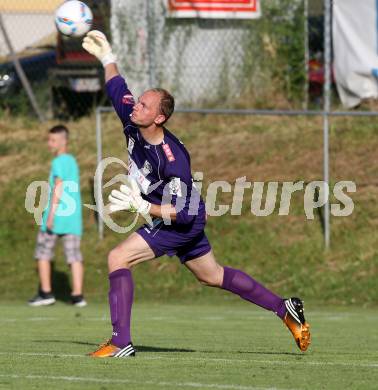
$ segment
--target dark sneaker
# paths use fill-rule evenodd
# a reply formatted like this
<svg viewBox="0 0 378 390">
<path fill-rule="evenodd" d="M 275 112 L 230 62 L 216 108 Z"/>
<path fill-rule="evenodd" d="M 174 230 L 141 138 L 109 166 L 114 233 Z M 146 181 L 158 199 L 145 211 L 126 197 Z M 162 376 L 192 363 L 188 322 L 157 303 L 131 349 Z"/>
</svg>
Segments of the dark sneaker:
<svg viewBox="0 0 378 390">
<path fill-rule="evenodd" d="M 71 295 L 71 301 L 74 306 L 79 307 L 83 307 L 87 306 L 87 302 L 84 299 L 83 295 Z"/>
<path fill-rule="evenodd" d="M 111 357 L 119 357 L 117 358 L 135 356 L 135 350 L 132 343 L 129 343 L 126 347 L 122 348 L 116 346 L 111 343 L 111 339 L 109 340 L 103 344 L 101 344 L 97 350 L 89 354 L 89 356 L 98 358 Z"/>
<path fill-rule="evenodd" d="M 46 306 L 54 304 L 56 301 L 54 295 L 51 293 L 45 293 L 41 291 L 39 291 L 33 298 L 28 301 L 28 304 L 35 307 L 40 306 Z"/>
<path fill-rule="evenodd" d="M 298 298 L 293 297 L 285 300 L 285 304 L 287 311 L 283 320 L 286 325 L 289 329 L 293 336 L 299 349 L 303 352 L 307 350 L 311 342 L 310 325 L 305 321 L 304 313 L 303 302 Z"/>
</svg>

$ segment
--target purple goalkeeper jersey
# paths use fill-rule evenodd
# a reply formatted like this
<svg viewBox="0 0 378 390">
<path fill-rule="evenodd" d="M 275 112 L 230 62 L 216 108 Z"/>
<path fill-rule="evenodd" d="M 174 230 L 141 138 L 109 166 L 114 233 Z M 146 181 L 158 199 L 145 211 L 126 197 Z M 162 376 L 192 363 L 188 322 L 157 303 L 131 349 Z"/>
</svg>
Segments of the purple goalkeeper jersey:
<svg viewBox="0 0 378 390">
<path fill-rule="evenodd" d="M 158 145 L 149 144 L 143 137 L 138 127 L 132 122 L 130 118 L 135 102 L 133 97 L 124 79 L 120 76 L 116 76 L 107 82 L 106 86 L 108 95 L 123 125 L 126 138 L 129 157 L 128 167 L 130 175 L 138 182 L 143 198 L 151 203 L 159 205 L 169 203 L 175 206 L 177 213 L 176 220 L 173 225 L 192 224 L 196 216 L 205 216 L 205 205 L 194 184 L 191 172 L 190 155 L 180 140 L 175 137 L 170 131 L 164 128 L 164 138 L 162 143 Z"/>
</svg>

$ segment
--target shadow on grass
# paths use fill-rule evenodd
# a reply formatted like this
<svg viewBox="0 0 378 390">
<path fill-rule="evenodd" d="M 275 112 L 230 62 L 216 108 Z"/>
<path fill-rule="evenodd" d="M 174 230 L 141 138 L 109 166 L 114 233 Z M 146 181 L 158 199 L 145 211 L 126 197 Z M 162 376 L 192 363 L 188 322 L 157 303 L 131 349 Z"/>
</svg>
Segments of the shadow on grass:
<svg viewBox="0 0 378 390">
<path fill-rule="evenodd" d="M 63 271 L 56 270 L 53 262 L 52 267 L 52 287 L 56 300 L 61 301 L 67 303 L 71 301 L 71 297 L 70 296 L 71 292 L 71 288 L 69 278 L 66 272 L 61 272 Z"/>
<path fill-rule="evenodd" d="M 209 354 L 223 354 L 225 351 L 207 350 L 199 351 L 191 349 L 181 348 L 155 347 L 153 346 L 139 345 L 135 345 L 136 352 L 175 352 L 188 353 L 199 352 Z M 232 352 L 227 352 L 231 354 L 262 355 L 273 355 L 296 356 L 304 356 L 304 354 L 299 352 L 298 353 L 292 352 L 285 352 L 263 351 L 236 351 Z M 38 343 L 56 343 L 71 344 L 89 346 L 97 347 L 100 345 L 98 343 L 94 343 L 78 341 L 68 340 L 46 340 L 34 340 L 31 342 Z"/>
<path fill-rule="evenodd" d="M 135 346 L 134 346 L 137 352 L 198 352 L 192 349 L 176 348 L 158 347 L 141 345 L 137 345 Z M 55 343 L 72 344 L 90 346 L 98 347 L 100 345 L 97 343 L 83 342 L 79 341 L 65 340 L 34 340 L 31 342 L 38 343 Z"/>
<path fill-rule="evenodd" d="M 187 352 L 185 353 L 194 352 L 198 352 L 196 351 L 191 349 L 177 348 L 157 347 L 150 346 L 146 346 L 137 345 L 135 348 L 137 352 Z"/>
</svg>

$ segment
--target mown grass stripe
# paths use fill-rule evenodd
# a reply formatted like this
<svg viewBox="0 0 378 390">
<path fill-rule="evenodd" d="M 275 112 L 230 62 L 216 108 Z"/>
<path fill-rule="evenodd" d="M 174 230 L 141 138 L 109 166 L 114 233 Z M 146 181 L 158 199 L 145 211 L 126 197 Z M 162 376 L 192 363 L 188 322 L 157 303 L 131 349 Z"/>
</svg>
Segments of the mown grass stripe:
<svg viewBox="0 0 378 390">
<path fill-rule="evenodd" d="M 86 382 L 106 384 L 126 384 L 149 385 L 159 387 L 175 387 L 173 388 L 187 387 L 204 389 L 239 390 L 285 390 L 281 388 L 271 387 L 256 387 L 236 385 L 226 385 L 211 383 L 210 384 L 191 382 L 170 382 L 162 381 L 164 382 L 146 381 L 138 381 L 127 379 L 111 379 L 87 377 L 61 376 L 52 376 L 32 375 L 0 374 L 1 378 L 17 379 L 40 380 L 52 380 L 74 382 Z"/>
<path fill-rule="evenodd" d="M 184 361 L 190 361 L 197 362 L 195 361 L 208 362 L 224 362 L 229 364 L 245 362 L 246 363 L 278 365 L 298 365 L 298 364 L 314 366 L 343 366 L 350 367 L 373 368 L 378 368 L 378 362 L 356 363 L 358 362 L 336 362 L 296 360 L 290 361 L 265 360 L 251 359 L 233 359 L 219 358 L 197 357 L 190 358 L 186 357 L 153 356 L 143 356 L 144 353 L 139 353 L 137 359 L 138 360 L 161 360 Z M 72 354 L 50 353 L 26 352 L 0 352 L 0 355 L 36 356 L 45 357 L 77 358 L 88 358 L 88 356 L 84 354 Z"/>
</svg>

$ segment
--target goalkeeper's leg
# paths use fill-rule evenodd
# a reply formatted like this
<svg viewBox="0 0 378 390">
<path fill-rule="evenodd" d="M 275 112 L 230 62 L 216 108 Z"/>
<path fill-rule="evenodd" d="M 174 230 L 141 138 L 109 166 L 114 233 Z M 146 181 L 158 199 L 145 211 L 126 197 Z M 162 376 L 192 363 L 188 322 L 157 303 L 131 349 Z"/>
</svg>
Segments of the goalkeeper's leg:
<svg viewBox="0 0 378 390">
<path fill-rule="evenodd" d="M 130 269 L 135 265 L 141 262 L 155 258 L 155 254 L 145 241 L 140 235 L 134 233 L 126 240 L 111 251 L 108 256 L 109 278 L 110 289 L 109 292 L 109 302 L 112 326 L 113 326 L 112 337 L 94 352 L 89 355 L 93 357 L 126 357 L 135 355 L 135 351 L 132 343 L 130 327 L 134 288 L 132 274 Z"/>
<path fill-rule="evenodd" d="M 222 267 L 216 261 L 212 251 L 205 255 L 195 259 L 185 262 L 185 264 L 197 278 L 201 282 L 206 285 L 224 289 L 240 296 L 240 297 L 274 313 L 283 320 L 293 335 L 298 346 L 304 352 L 310 343 L 310 339 L 309 324 L 305 321 L 302 301 L 298 298 L 285 299 L 278 296 L 248 275 L 242 271 L 228 267 Z"/>
</svg>

